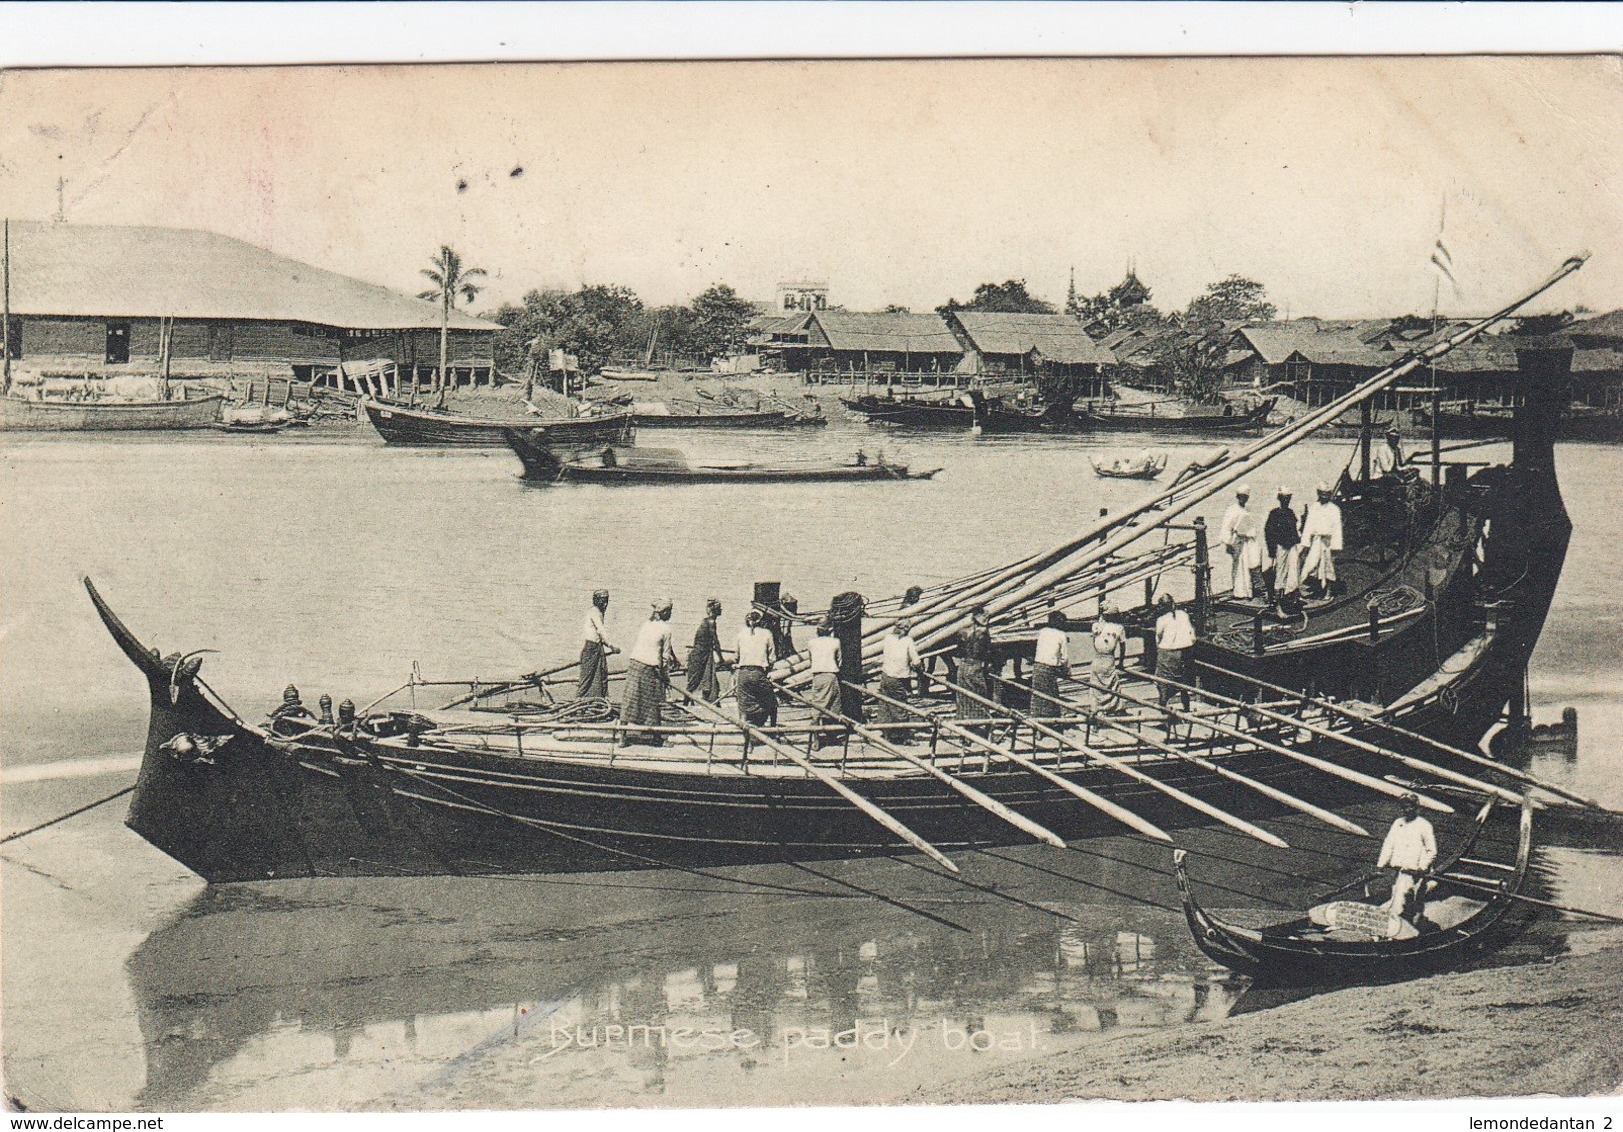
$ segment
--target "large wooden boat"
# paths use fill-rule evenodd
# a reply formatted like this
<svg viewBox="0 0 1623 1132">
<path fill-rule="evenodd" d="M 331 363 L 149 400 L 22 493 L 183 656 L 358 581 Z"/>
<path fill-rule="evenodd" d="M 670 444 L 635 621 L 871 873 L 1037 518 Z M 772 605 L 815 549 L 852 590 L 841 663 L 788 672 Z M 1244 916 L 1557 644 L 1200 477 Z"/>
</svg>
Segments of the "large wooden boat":
<svg viewBox="0 0 1623 1132">
<path fill-rule="evenodd" d="M 784 407 L 743 408 L 729 405 L 695 402 L 685 405 L 665 406 L 664 411 L 642 408 L 633 408 L 633 420 L 638 428 L 673 429 L 712 429 L 717 428 L 740 429 L 775 429 L 826 426 L 827 420 L 820 412 L 806 411 Z"/>
<path fill-rule="evenodd" d="M 958 394 L 949 399 L 938 397 L 908 396 L 895 397 L 864 394 L 859 396 L 838 398 L 847 409 L 864 417 L 871 422 L 915 428 L 942 428 L 967 429 L 975 424 L 976 410 L 968 395 Z"/>
<path fill-rule="evenodd" d="M 1500 467 L 1450 466 L 1436 487 L 1400 478 L 1340 485 L 1347 545 L 1337 564 L 1346 589 L 1288 623 L 1268 624 L 1264 612 L 1212 592 L 1204 526 L 1178 520 L 1342 413 L 1515 311 L 1519 302 L 1399 362 L 1340 399 L 1036 555 L 933 587 L 907 606 L 919 648 L 949 656 L 975 605 L 990 612 L 995 663 L 981 694 L 945 678 L 945 694 L 905 704 L 885 700 L 870 684 L 900 603 L 836 594 L 827 610 L 845 655 L 838 715 L 812 711 L 801 696 L 811 680 L 800 658 L 782 660 L 772 674 L 785 706 L 776 725 L 762 726 L 670 687 L 663 715 L 624 726 L 605 700 L 579 700 L 537 675 L 494 686 L 472 682 L 440 710 L 419 709 L 416 677 L 392 695 L 328 723 L 283 711 L 260 723 L 228 706 L 201 678 L 199 655 L 150 649 L 90 586 L 100 619 L 147 682 L 152 716 L 128 825 L 210 882 L 343 874 L 515 873 L 662 867 L 691 868 L 921 853 L 952 872 L 951 854 L 1035 840 L 1056 846 L 1103 838 L 1164 846 L 1177 831 L 1224 827 L 1238 845 L 1283 847 L 1287 840 L 1257 823 L 1307 815 L 1327 837 L 1368 837 L 1360 814 L 1411 789 L 1432 812 L 1451 812 L 1444 790 L 1461 786 L 1518 801 L 1536 780 L 1474 752 L 1523 678 L 1558 581 L 1570 533 L 1548 436 L 1570 351 L 1524 351 L 1525 394 L 1512 461 Z M 1202 633 L 1191 659 L 1188 708 L 1155 702 L 1166 685 L 1147 652 L 1135 655 L 1109 710 L 1097 711 L 1085 667 L 1035 702 L 1019 671 L 1031 654 L 1030 626 L 1060 609 L 1080 631 L 1100 594 L 1133 595 L 1146 581 L 1163 589 L 1194 582 L 1189 608 Z M 1133 639 L 1153 647 L 1155 609 L 1142 605 L 1120 615 Z M 1582 263 L 1575 259 L 1524 303 Z M 868 722 L 876 703 L 895 718 Z"/>
<path fill-rule="evenodd" d="M 1131 406 L 1103 405 L 1095 404 L 1076 411 L 1071 419 L 1071 426 L 1082 431 L 1141 432 L 1227 435 L 1260 431 L 1265 425 L 1275 403 L 1274 399 L 1266 399 L 1248 409 L 1235 410 L 1231 404 L 1212 411 L 1156 412 L 1153 406 L 1147 410 Z"/>
<path fill-rule="evenodd" d="M 526 479 L 548 482 L 642 485 L 889 482 L 930 479 L 941 469 L 910 470 L 908 465 L 861 459 L 852 461 L 810 460 L 772 463 L 743 460 L 690 462 L 684 453 L 673 448 L 613 447 L 560 459 L 544 438 L 516 432 L 509 435 L 509 442 L 524 464 Z"/>
<path fill-rule="evenodd" d="M 209 428 L 220 420 L 224 397 L 216 395 L 189 400 L 137 401 L 93 400 L 78 401 L 33 399 L 9 395 L 0 397 L 0 430 L 35 431 L 153 431 Z"/>
<path fill-rule="evenodd" d="M 1179 889 L 1189 929 L 1198 949 L 1215 961 L 1267 985 L 1342 983 L 1408 978 L 1457 965 L 1470 956 L 1502 942 L 1509 929 L 1526 925 L 1534 913 L 1518 899 L 1528 872 L 1532 851 L 1533 809 L 1523 801 L 1515 859 L 1509 864 L 1467 858 L 1489 819 L 1493 802 L 1484 807 L 1470 839 L 1444 864 L 1429 871 L 1432 879 L 1416 923 L 1388 916 L 1383 908 L 1352 902 L 1322 905 L 1309 915 L 1268 927 L 1249 928 L 1229 923 L 1203 908 L 1192 894 L 1183 850 L 1173 853 Z M 1337 913 L 1364 926 L 1374 925 L 1380 931 L 1353 931 L 1338 921 Z"/>
<path fill-rule="evenodd" d="M 507 444 L 506 433 L 513 430 L 540 431 L 558 445 L 588 446 L 632 442 L 634 435 L 633 415 L 627 410 L 571 417 L 486 418 L 438 410 L 414 408 L 368 400 L 362 403 L 368 419 L 387 444 L 411 446 L 442 446 L 504 448 Z"/>
</svg>

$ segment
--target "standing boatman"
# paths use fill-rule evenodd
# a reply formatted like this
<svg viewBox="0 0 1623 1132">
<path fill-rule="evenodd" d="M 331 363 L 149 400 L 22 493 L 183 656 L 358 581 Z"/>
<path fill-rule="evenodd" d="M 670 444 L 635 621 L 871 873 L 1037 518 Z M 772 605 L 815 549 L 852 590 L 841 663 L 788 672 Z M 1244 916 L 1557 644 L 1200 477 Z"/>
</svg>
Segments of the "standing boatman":
<svg viewBox="0 0 1623 1132">
<path fill-rule="evenodd" d="M 1231 597 L 1241 600 L 1250 600 L 1254 595 L 1252 572 L 1261 568 L 1261 550 L 1257 520 L 1249 510 L 1250 487 L 1242 483 L 1236 490 L 1236 502 L 1227 509 L 1221 522 L 1219 540 L 1231 556 Z"/>
<path fill-rule="evenodd" d="M 1378 478 L 1396 474 L 1406 461 L 1402 450 L 1400 433 L 1396 427 L 1388 426 L 1385 435 L 1385 444 L 1372 453 L 1372 474 Z"/>
<path fill-rule="evenodd" d="M 958 632 L 956 652 L 956 682 L 965 689 L 987 699 L 992 698 L 988 672 L 992 657 L 992 643 L 990 629 L 990 615 L 985 605 L 979 604 L 972 609 L 970 624 Z M 986 711 L 983 705 L 959 693 L 956 704 L 958 718 L 985 719 Z"/>
<path fill-rule="evenodd" d="M 1395 870 L 1392 893 L 1388 909 L 1392 915 L 1407 918 L 1412 900 L 1418 904 L 1425 873 L 1435 860 L 1437 850 L 1434 830 L 1429 820 L 1420 815 L 1418 797 L 1411 792 L 1402 797 L 1402 814 L 1392 825 L 1383 843 L 1377 865 L 1379 869 L 1391 868 Z"/>
<path fill-rule="evenodd" d="M 1159 600 L 1160 611 L 1156 624 L 1156 655 L 1155 674 L 1165 680 L 1184 683 L 1186 679 L 1187 653 L 1196 643 L 1196 632 L 1188 613 L 1178 606 L 1170 594 L 1162 594 Z M 1165 709 L 1175 691 L 1180 695 L 1185 713 L 1190 710 L 1190 697 L 1188 691 L 1175 689 L 1162 682 L 1158 686 L 1159 704 Z M 1168 730 L 1170 734 L 1172 725 L 1169 719 Z"/>
<path fill-rule="evenodd" d="M 1034 717 L 1053 717 L 1062 714 L 1057 700 L 1060 679 L 1070 675 L 1069 641 L 1064 613 L 1057 609 L 1049 612 L 1047 623 L 1037 634 L 1032 668 L 1030 715 Z"/>
<path fill-rule="evenodd" d="M 882 653 L 880 691 L 885 696 L 905 704 L 909 702 L 910 685 L 915 674 L 922 669 L 922 660 L 911 634 L 913 624 L 909 618 L 901 617 L 896 620 L 885 639 Z M 882 723 L 905 723 L 911 721 L 910 713 L 879 700 L 875 714 Z M 906 735 L 889 732 L 886 737 L 905 739 Z"/>
<path fill-rule="evenodd" d="M 1125 626 L 1114 620 L 1113 609 L 1108 599 L 1102 599 L 1092 629 L 1093 659 L 1090 666 L 1089 679 L 1094 686 L 1092 693 L 1095 711 L 1110 712 L 1120 709 L 1122 702 L 1118 694 L 1121 679 L 1121 663 L 1125 655 L 1126 631 Z"/>
<path fill-rule="evenodd" d="M 1302 543 L 1295 514 L 1291 506 L 1292 492 L 1282 485 L 1277 492 L 1278 505 L 1267 516 L 1264 529 L 1265 549 L 1274 566 L 1271 573 L 1265 573 L 1270 601 L 1283 616 L 1284 606 L 1300 588 L 1301 574 Z"/>
<path fill-rule="evenodd" d="M 618 652 L 606 639 L 604 621 L 610 598 L 608 589 L 597 589 L 592 596 L 592 606 L 587 613 L 583 626 L 583 642 L 579 662 L 578 699 L 606 699 L 608 694 L 607 657 Z"/>
<path fill-rule="evenodd" d="M 759 609 L 753 609 L 746 615 L 745 628 L 738 637 L 735 667 L 734 693 L 739 710 L 747 723 L 758 726 L 775 725 L 777 721 L 777 697 L 766 675 L 777 658 L 774 634 L 762 626 L 763 616 Z"/>
<path fill-rule="evenodd" d="M 642 734 L 636 728 L 661 726 L 668 674 L 678 666 L 671 637 L 672 602 L 667 598 L 654 603 L 650 617 L 642 626 L 629 656 L 626 688 L 620 719 L 625 728 L 619 745 L 628 745 L 640 739 L 650 745 L 663 745 L 663 736 L 657 732 Z"/>
<path fill-rule="evenodd" d="M 1328 596 L 1337 586 L 1338 580 L 1333 555 L 1343 550 L 1343 526 L 1340 508 L 1332 499 L 1334 489 L 1327 483 L 1321 482 L 1317 488 L 1317 501 L 1308 506 L 1302 529 L 1302 537 L 1308 548 L 1302 567 L 1304 585 L 1311 583 L 1314 594 Z"/>
<path fill-rule="evenodd" d="M 722 606 L 718 599 L 711 597 L 706 602 L 706 615 L 697 629 L 688 653 L 687 665 L 686 690 L 710 705 L 720 701 L 720 686 L 717 673 L 719 667 L 725 660 L 720 647 L 717 622 L 722 612 Z"/>
</svg>

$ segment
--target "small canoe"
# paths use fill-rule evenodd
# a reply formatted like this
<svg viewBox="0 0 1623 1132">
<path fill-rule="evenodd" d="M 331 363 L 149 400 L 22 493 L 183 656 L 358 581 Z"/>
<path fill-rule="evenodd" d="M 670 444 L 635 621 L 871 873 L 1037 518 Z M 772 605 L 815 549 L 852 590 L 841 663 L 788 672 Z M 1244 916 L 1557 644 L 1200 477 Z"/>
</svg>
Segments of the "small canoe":
<svg viewBox="0 0 1623 1132">
<path fill-rule="evenodd" d="M 1089 458 L 1097 476 L 1104 478 L 1114 478 L 1148 480 L 1156 478 L 1166 467 L 1168 456 L 1165 452 L 1158 452 L 1139 457 L 1122 458 L 1118 456 L 1106 464 L 1091 456 Z"/>
<path fill-rule="evenodd" d="M 1406 978 L 1455 966 L 1464 959 L 1502 942 L 1513 928 L 1523 926 L 1532 918 L 1527 905 L 1516 899 L 1527 876 L 1532 846 L 1532 808 L 1522 804 L 1516 859 L 1512 865 L 1471 859 L 1469 855 L 1495 807 L 1491 802 L 1479 813 L 1473 833 L 1447 864 L 1430 872 L 1434 882 L 1416 924 L 1386 915 L 1382 907 L 1345 901 L 1317 906 L 1306 916 L 1270 927 L 1250 929 L 1225 922 L 1201 907 L 1191 894 L 1184 850 L 1173 851 L 1176 877 L 1189 928 L 1197 948 L 1218 963 L 1267 984 L 1340 984 Z"/>
<path fill-rule="evenodd" d="M 828 423 L 821 413 L 804 412 L 780 408 L 745 409 L 721 405 L 706 405 L 702 402 L 692 406 L 687 405 L 633 408 L 633 420 L 638 428 L 707 428 L 768 429 L 823 426 Z"/>
<path fill-rule="evenodd" d="M 941 469 L 911 470 L 907 465 L 861 459 L 845 463 L 819 461 L 773 464 L 745 460 L 692 462 L 677 449 L 633 447 L 609 447 L 586 454 L 563 455 L 545 445 L 544 438 L 514 432 L 508 440 L 524 466 L 526 479 L 537 481 L 612 484 L 669 484 L 883 482 L 929 479 Z"/>
</svg>

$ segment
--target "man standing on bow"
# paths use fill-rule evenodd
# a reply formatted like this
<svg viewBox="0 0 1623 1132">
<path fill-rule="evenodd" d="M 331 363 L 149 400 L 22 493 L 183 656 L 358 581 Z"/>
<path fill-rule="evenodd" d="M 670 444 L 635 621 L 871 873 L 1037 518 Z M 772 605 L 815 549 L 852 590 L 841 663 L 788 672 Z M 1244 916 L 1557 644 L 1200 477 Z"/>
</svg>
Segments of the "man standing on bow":
<svg viewBox="0 0 1623 1132">
<path fill-rule="evenodd" d="M 1089 673 L 1095 709 L 1100 712 L 1118 711 L 1122 704 L 1118 691 L 1121 681 L 1121 662 L 1125 655 L 1126 635 L 1125 627 L 1115 620 L 1110 602 L 1102 598 L 1092 629 L 1093 658 Z"/>
<path fill-rule="evenodd" d="M 1424 874 L 1434 862 L 1437 850 L 1434 830 L 1430 822 L 1419 814 L 1419 798 L 1411 792 L 1402 797 L 1402 815 L 1393 824 L 1384 840 L 1376 868 L 1395 870 L 1392 893 L 1388 909 L 1392 915 L 1408 918 L 1411 903 L 1417 903 L 1423 889 Z"/>
<path fill-rule="evenodd" d="M 758 726 L 771 726 L 777 723 L 777 697 L 766 675 L 777 659 L 774 634 L 762 626 L 763 616 L 759 609 L 752 609 L 745 617 L 746 626 L 737 639 L 737 658 L 735 664 L 734 694 L 741 714 L 747 723 Z"/>
<path fill-rule="evenodd" d="M 722 606 L 718 599 L 711 597 L 706 604 L 706 615 L 699 625 L 688 653 L 686 690 L 709 704 L 716 704 L 720 698 L 720 685 L 717 673 L 718 667 L 725 659 L 721 651 L 718 634 L 717 622 L 722 612 Z"/>
<path fill-rule="evenodd" d="M 1196 633 L 1191 619 L 1186 611 L 1178 607 L 1171 594 L 1162 594 L 1158 606 L 1160 611 L 1156 624 L 1156 654 L 1155 675 L 1165 680 L 1181 683 L 1186 682 L 1187 653 L 1196 644 Z M 1157 685 L 1159 702 L 1164 709 L 1175 692 L 1180 696 L 1185 712 L 1190 709 L 1190 698 L 1187 690 L 1175 689 L 1163 682 Z"/>
<path fill-rule="evenodd" d="M 671 620 L 673 608 L 671 600 L 663 599 L 654 603 L 650 617 L 642 626 L 628 659 L 625 696 L 622 704 L 621 721 L 625 728 L 619 745 L 628 745 L 639 740 L 653 746 L 663 745 L 663 736 L 657 732 L 640 733 L 638 727 L 661 727 L 668 674 L 678 666 L 672 640 Z"/>
<path fill-rule="evenodd" d="M 1334 555 L 1343 549 L 1343 526 L 1340 508 L 1333 500 L 1333 489 L 1329 484 L 1321 482 L 1317 488 L 1317 501 L 1308 507 L 1302 529 L 1302 537 L 1308 548 L 1302 567 L 1303 584 L 1311 587 L 1315 596 L 1327 596 L 1338 586 Z"/>
<path fill-rule="evenodd" d="M 608 694 L 607 657 L 618 652 L 608 641 L 605 634 L 604 617 L 609 604 L 609 590 L 599 589 L 592 594 L 592 606 L 587 613 L 583 627 L 583 643 L 580 655 L 577 699 L 606 699 Z"/>
<path fill-rule="evenodd" d="M 1231 557 L 1231 597 L 1240 600 L 1250 600 L 1254 595 L 1252 572 L 1261 568 L 1261 551 L 1257 518 L 1249 511 L 1250 487 L 1242 483 L 1236 490 L 1236 502 L 1227 509 L 1221 523 L 1219 540 Z"/>
<path fill-rule="evenodd" d="M 1037 634 L 1032 668 L 1030 715 L 1034 717 L 1054 717 L 1061 715 L 1061 706 L 1058 701 L 1061 679 L 1070 675 L 1069 641 L 1064 613 L 1056 609 L 1049 612 L 1047 623 Z"/>
<path fill-rule="evenodd" d="M 1266 574 L 1270 600 L 1283 616 L 1286 604 L 1294 600 L 1294 596 L 1300 587 L 1302 548 L 1297 519 L 1291 506 L 1292 492 L 1282 485 L 1277 492 L 1278 505 L 1269 513 L 1265 523 L 1264 536 L 1267 554 L 1274 564 L 1273 572 Z"/>
<path fill-rule="evenodd" d="M 880 693 L 902 704 L 908 703 L 913 678 L 922 667 L 921 657 L 912 635 L 912 621 L 902 616 L 893 625 L 884 642 L 881 663 Z M 912 715 L 903 708 L 894 706 L 883 701 L 877 701 L 876 718 L 882 723 L 904 724 L 912 722 Z M 908 733 L 887 729 L 886 737 L 904 742 Z"/>
</svg>

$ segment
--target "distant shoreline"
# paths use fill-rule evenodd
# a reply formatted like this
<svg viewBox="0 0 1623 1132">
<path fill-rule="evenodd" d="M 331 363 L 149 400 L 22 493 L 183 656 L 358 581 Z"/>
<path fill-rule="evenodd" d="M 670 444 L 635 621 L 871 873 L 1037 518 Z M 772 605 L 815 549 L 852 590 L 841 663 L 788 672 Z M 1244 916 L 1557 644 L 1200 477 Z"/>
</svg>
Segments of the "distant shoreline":
<svg viewBox="0 0 1623 1132">
<path fill-rule="evenodd" d="M 1623 1081 L 1623 931 L 1576 934 L 1582 953 L 1517 967 L 1489 968 L 1380 987 L 1347 989 L 1220 1021 L 1126 1037 L 1012 1064 L 905 1098 L 911 1102 L 973 1104 L 1047 1104 L 1071 1100 L 1332 1101 L 1532 1096 L 1590 1096 L 1616 1092 Z"/>
</svg>

